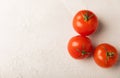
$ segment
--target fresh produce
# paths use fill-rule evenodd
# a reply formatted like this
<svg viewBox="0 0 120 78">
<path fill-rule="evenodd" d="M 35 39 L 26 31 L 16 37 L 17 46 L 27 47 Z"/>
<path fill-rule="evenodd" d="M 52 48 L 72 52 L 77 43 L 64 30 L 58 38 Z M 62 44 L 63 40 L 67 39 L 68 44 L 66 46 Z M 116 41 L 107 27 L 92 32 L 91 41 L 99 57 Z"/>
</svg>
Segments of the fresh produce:
<svg viewBox="0 0 120 78">
<path fill-rule="evenodd" d="M 117 62 L 118 58 L 118 53 L 115 47 L 109 44 L 105 43 L 98 45 L 95 50 L 94 53 L 94 60 L 98 66 L 99 65 L 100 67 L 107 68 L 108 68 L 112 66 Z"/>
<path fill-rule="evenodd" d="M 91 34 L 96 31 L 96 30 L 98 26 L 98 19 L 96 15 L 92 12 L 88 10 L 82 10 L 80 11 L 74 16 L 73 21 L 73 27 L 77 33 L 78 32 L 80 35 L 84 36 L 87 36 Z"/>
<path fill-rule="evenodd" d="M 77 35 L 79 36 L 75 36 L 70 39 L 68 45 L 68 49 L 69 53 L 73 58 L 78 59 L 82 59 L 87 57 L 91 55 L 93 51 L 91 50 L 93 49 L 91 41 L 88 37 Z"/>
<path fill-rule="evenodd" d="M 77 13 L 76 13 L 73 19 L 73 27 L 74 29 L 79 35 L 73 37 L 69 40 L 67 48 L 69 53 L 73 58 L 78 59 L 82 59 L 86 58 L 92 54 L 93 54 L 93 57 L 96 64 L 101 67 L 106 68 L 113 67 L 111 66 L 115 65 L 118 59 L 118 52 L 115 47 L 107 43 L 103 43 L 97 46 L 93 52 L 93 46 L 91 40 L 89 39 L 90 38 L 85 36 L 89 36 L 97 30 L 98 26 L 98 19 L 96 15 L 92 12 L 89 10 L 81 10 Z"/>
</svg>

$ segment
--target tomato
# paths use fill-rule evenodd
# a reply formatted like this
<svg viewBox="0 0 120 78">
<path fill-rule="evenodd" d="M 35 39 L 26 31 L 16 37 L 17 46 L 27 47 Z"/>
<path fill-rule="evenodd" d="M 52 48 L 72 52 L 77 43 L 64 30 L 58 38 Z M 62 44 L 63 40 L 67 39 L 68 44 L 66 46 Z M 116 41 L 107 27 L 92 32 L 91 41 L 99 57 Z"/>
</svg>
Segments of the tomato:
<svg viewBox="0 0 120 78">
<path fill-rule="evenodd" d="M 74 17 L 73 20 L 73 27 L 75 30 L 75 31 L 84 36 L 90 35 L 91 34 L 97 30 L 98 24 L 98 19 L 96 15 L 92 12 L 88 10 L 83 10 L 79 11 Z"/>
<path fill-rule="evenodd" d="M 99 66 L 104 68 L 108 68 L 112 66 L 117 62 L 118 58 L 118 53 L 115 47 L 109 44 L 105 43 L 98 45 L 95 50 L 94 53 L 94 59 L 97 65 L 99 65 Z"/>
<path fill-rule="evenodd" d="M 91 40 L 87 37 L 82 36 L 78 35 L 79 36 L 75 36 L 70 39 L 68 43 L 68 51 L 71 56 L 76 59 L 82 59 L 87 57 L 91 55 L 93 51 L 92 50 L 92 45 Z"/>
</svg>

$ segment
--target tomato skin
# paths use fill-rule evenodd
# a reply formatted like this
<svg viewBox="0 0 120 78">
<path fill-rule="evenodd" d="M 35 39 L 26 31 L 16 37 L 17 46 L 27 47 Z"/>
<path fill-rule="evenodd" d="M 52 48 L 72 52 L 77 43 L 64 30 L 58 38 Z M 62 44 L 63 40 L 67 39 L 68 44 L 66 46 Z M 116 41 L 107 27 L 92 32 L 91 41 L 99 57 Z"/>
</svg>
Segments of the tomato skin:
<svg viewBox="0 0 120 78">
<path fill-rule="evenodd" d="M 82 59 L 87 57 L 91 55 L 93 51 L 92 52 L 92 48 L 93 50 L 91 40 L 87 37 L 82 36 L 78 35 L 79 36 L 75 36 L 70 39 L 68 43 L 68 51 L 71 56 L 76 59 Z"/>
<path fill-rule="evenodd" d="M 97 30 L 98 24 L 98 19 L 96 15 L 92 12 L 88 10 L 82 10 L 80 11 L 74 16 L 73 21 L 73 27 L 76 32 L 84 36 L 87 36 L 91 34 Z M 86 14 L 87 14 L 87 15 L 86 16 Z M 85 17 L 86 17 L 86 18 L 85 19 Z"/>
<path fill-rule="evenodd" d="M 112 67 L 117 61 L 118 59 L 118 53 L 115 47 L 107 43 L 103 43 L 103 44 L 98 45 L 95 50 L 94 53 L 94 59 L 95 63 L 101 67 L 106 68 Z M 112 52 L 113 54 L 114 55 L 111 54 Z M 113 56 L 108 56 L 111 55 Z M 109 55 L 109 53 L 110 53 L 110 54 Z"/>
</svg>

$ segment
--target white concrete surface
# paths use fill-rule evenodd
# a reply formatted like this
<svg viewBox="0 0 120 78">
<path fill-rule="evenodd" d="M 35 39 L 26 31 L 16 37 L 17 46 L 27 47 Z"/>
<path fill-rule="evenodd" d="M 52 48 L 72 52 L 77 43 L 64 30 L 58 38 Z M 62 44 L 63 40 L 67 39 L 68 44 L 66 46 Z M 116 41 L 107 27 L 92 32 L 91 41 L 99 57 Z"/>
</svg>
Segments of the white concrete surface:
<svg viewBox="0 0 120 78">
<path fill-rule="evenodd" d="M 120 78 L 120 63 L 118 63 L 113 67 L 109 69 L 103 69 L 99 67 L 94 63 L 93 58 L 91 58 L 83 60 L 76 60 L 70 57 L 67 50 L 67 43 L 69 39 L 73 36 L 77 35 L 77 33 L 73 30 L 72 25 L 72 19 L 75 13 L 80 10 L 83 9 L 88 9 L 92 11 L 98 16 L 100 23 L 99 27 L 97 31 L 97 32 L 90 36 L 93 42 L 94 46 L 95 46 L 103 42 L 107 42 L 114 45 L 118 50 L 119 52 L 120 50 L 120 4 L 119 6 L 120 1 L 118 0 L 93 0 L 95 1 L 89 0 L 0 0 L 0 78 Z"/>
</svg>

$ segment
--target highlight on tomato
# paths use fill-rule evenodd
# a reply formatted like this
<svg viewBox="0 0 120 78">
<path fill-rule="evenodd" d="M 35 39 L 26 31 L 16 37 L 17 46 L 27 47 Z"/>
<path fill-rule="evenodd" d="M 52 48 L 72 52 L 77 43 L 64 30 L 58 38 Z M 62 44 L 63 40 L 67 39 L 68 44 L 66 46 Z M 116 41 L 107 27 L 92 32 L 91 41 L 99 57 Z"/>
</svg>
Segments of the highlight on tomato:
<svg viewBox="0 0 120 78">
<path fill-rule="evenodd" d="M 97 30 L 98 26 L 98 19 L 96 15 L 92 12 L 89 10 L 82 10 L 80 11 L 76 14 L 75 15 L 73 19 L 73 27 L 76 32 L 83 36 L 87 36 L 93 33 Z"/>
<path fill-rule="evenodd" d="M 94 60 L 97 65 L 104 68 L 108 68 L 111 67 L 116 64 L 116 63 L 118 59 L 118 52 L 115 47 L 107 43 L 103 43 L 103 44 L 98 45 L 95 50 L 94 53 Z"/>
<path fill-rule="evenodd" d="M 93 52 L 93 48 L 91 40 L 87 37 L 78 35 L 79 36 L 75 36 L 70 39 L 68 43 L 68 51 L 71 56 L 76 59 L 81 59 L 86 58 L 92 54 Z"/>
</svg>

